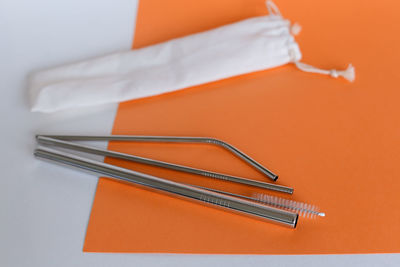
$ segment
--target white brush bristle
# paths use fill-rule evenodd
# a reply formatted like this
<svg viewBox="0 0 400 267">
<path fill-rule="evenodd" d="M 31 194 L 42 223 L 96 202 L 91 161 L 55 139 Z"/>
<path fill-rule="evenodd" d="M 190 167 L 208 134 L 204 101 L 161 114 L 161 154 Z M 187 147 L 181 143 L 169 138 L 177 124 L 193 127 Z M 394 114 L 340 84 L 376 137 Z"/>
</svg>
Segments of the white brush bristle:
<svg viewBox="0 0 400 267">
<path fill-rule="evenodd" d="M 264 204 L 283 209 L 291 211 L 299 214 L 300 216 L 308 218 L 314 218 L 317 216 L 325 217 L 325 213 L 319 211 L 318 207 L 317 206 L 308 204 L 278 197 L 265 194 L 258 193 L 254 194 L 254 196 L 258 201 Z"/>
</svg>

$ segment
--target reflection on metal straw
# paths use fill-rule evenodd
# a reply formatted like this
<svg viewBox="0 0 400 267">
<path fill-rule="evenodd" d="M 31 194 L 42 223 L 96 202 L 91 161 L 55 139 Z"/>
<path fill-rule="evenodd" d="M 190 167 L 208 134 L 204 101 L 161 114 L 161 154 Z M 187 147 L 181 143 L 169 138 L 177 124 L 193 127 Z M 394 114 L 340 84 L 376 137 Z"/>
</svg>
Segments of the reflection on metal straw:
<svg viewBox="0 0 400 267">
<path fill-rule="evenodd" d="M 266 176 L 274 181 L 278 180 L 278 175 L 275 174 L 250 157 L 245 154 L 233 146 L 223 141 L 214 138 L 200 137 L 189 137 L 157 136 L 145 136 L 123 135 L 97 136 L 69 135 L 42 135 L 40 136 L 69 141 L 120 141 L 143 142 L 151 142 L 174 143 L 200 143 L 211 144 L 219 146 L 229 151 L 237 156 L 255 168 Z"/>
<path fill-rule="evenodd" d="M 64 148 L 103 156 L 107 156 L 140 163 L 185 172 L 194 174 L 228 181 L 276 191 L 291 194 L 293 193 L 293 189 L 289 187 L 254 180 L 217 173 L 208 171 L 175 164 L 165 162 L 141 157 L 123 153 L 106 150 L 97 148 L 74 143 L 55 139 L 53 138 L 42 136 L 37 136 L 37 140 L 39 144 L 56 146 Z"/>
<path fill-rule="evenodd" d="M 50 161 L 55 162 L 104 175 L 120 180 L 143 186 L 148 189 L 153 189 L 178 196 L 198 202 L 227 210 L 254 218 L 276 223 L 295 228 L 298 220 L 298 214 L 291 212 L 259 204 L 246 200 L 221 194 L 175 182 L 149 175 L 122 168 L 112 165 L 88 159 L 71 154 L 46 148 L 37 148 L 34 153 L 37 158 L 46 159 Z"/>
</svg>

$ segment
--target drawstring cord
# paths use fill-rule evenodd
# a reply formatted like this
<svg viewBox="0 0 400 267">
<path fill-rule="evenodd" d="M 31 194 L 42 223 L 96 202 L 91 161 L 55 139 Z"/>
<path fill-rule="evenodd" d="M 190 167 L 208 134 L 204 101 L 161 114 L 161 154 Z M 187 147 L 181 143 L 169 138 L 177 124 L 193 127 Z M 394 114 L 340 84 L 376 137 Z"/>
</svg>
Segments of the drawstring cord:
<svg viewBox="0 0 400 267">
<path fill-rule="evenodd" d="M 337 70 L 333 69 L 329 70 L 322 69 L 294 60 L 293 62 L 298 69 L 305 72 L 316 73 L 327 75 L 329 75 L 334 78 L 342 77 L 351 82 L 355 81 L 355 70 L 352 64 L 348 65 L 347 69 L 343 70 Z"/>
<path fill-rule="evenodd" d="M 349 66 L 344 70 L 334 70 L 336 69 L 326 70 L 322 69 L 306 64 L 300 62 L 295 60 L 293 62 L 299 70 L 306 72 L 317 73 L 322 74 L 329 75 L 334 78 L 342 77 L 349 81 L 349 82 L 353 82 L 355 78 L 355 73 L 353 65 L 349 64 Z"/>
<path fill-rule="evenodd" d="M 273 1 L 269 0 L 266 1 L 266 6 L 268 10 L 269 14 L 274 15 L 281 16 L 280 10 L 279 9 Z"/>
<path fill-rule="evenodd" d="M 347 69 L 343 70 L 329 69 L 331 70 L 322 69 L 303 63 L 299 62 L 295 55 L 294 51 L 289 51 L 289 53 L 293 63 L 298 69 L 304 72 L 316 73 L 320 74 L 329 75 L 334 78 L 342 77 L 351 82 L 355 81 L 355 69 L 352 64 L 348 65 Z M 281 13 L 276 5 L 270 0 L 266 0 L 266 6 L 268 10 L 271 15 L 281 16 Z M 293 23 L 290 27 L 290 32 L 294 35 L 298 35 L 301 30 L 301 26 L 297 23 Z"/>
</svg>

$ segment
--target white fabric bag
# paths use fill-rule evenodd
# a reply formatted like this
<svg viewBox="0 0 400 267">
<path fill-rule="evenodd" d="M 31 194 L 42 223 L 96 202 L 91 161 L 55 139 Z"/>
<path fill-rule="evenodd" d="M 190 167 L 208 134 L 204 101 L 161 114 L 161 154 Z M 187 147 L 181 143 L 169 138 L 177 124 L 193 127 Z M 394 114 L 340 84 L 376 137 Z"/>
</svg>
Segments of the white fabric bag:
<svg viewBox="0 0 400 267">
<path fill-rule="evenodd" d="M 330 75 L 334 77 L 342 76 L 351 81 L 354 79 L 354 68 L 350 65 L 346 71 L 322 70 L 299 62 L 301 55 L 299 48 L 292 35 L 299 31 L 299 26 L 283 19 L 279 11 L 272 2 L 266 1 L 270 15 L 251 18 L 211 30 L 187 36 L 139 49 L 114 54 L 38 72 L 31 77 L 29 87 L 32 111 L 51 112 L 72 108 L 90 106 L 123 101 L 156 95 L 222 79 L 238 75 L 271 68 L 294 62 L 298 68 L 304 71 L 321 73 Z"/>
</svg>

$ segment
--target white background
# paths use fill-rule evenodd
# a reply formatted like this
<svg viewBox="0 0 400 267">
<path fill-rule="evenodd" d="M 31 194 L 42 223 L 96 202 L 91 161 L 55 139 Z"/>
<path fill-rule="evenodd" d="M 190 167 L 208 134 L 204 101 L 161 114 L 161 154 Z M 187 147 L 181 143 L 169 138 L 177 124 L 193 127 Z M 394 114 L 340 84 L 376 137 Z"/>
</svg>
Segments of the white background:
<svg viewBox="0 0 400 267">
<path fill-rule="evenodd" d="M 26 82 L 28 74 L 35 70 L 130 48 L 133 37 L 137 0 L 67 0 L 63 1 L 41 0 L 30 1 L 0 0 L 0 117 L 1 121 L 0 158 L 0 266 L 176 266 L 238 266 L 251 265 L 276 266 L 400 266 L 400 254 L 368 255 L 273 256 L 216 255 L 126 254 L 82 253 L 82 247 L 97 181 L 96 177 L 35 160 L 32 155 L 35 144 L 34 135 L 38 133 L 109 134 L 111 130 L 117 105 L 111 105 L 98 108 L 48 115 L 30 113 L 28 107 Z"/>
</svg>

